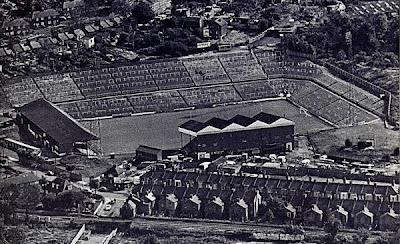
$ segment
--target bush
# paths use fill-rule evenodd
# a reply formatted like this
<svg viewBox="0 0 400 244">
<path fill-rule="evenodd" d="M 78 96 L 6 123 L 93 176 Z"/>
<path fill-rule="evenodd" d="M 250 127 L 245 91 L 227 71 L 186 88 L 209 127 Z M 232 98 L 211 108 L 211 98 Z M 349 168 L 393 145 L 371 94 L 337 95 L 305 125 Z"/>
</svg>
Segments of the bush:
<svg viewBox="0 0 400 244">
<path fill-rule="evenodd" d="M 301 235 L 305 233 L 303 227 L 295 225 L 287 225 L 289 226 L 285 226 L 284 231 L 285 229 L 285 233 L 290 234 L 296 235 L 300 234 Z"/>
<path fill-rule="evenodd" d="M 350 139 L 346 139 L 345 142 L 345 147 L 348 148 L 353 146 L 351 145 L 353 145 L 351 140 Z"/>
</svg>

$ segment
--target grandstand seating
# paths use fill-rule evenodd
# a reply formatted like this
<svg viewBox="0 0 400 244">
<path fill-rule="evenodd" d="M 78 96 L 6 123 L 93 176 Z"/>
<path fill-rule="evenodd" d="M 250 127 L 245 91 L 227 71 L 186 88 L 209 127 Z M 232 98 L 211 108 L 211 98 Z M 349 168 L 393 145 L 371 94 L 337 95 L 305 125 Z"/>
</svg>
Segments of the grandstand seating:
<svg viewBox="0 0 400 244">
<path fill-rule="evenodd" d="M 34 82 L 32 78 L 24 78 L 19 81 L 12 84 L 5 85 L 3 86 L 3 90 L 9 102 L 14 106 L 21 106 L 25 104 L 36 100 L 43 97 L 42 93 L 40 91 Z"/>
<path fill-rule="evenodd" d="M 229 76 L 233 82 L 252 80 L 265 79 L 266 77 L 263 71 L 261 66 L 259 65 L 257 61 L 250 52 L 237 52 L 237 53 L 221 55 L 219 58 L 222 64 Z"/>
<path fill-rule="evenodd" d="M 174 109 L 187 107 L 186 103 L 182 98 L 177 91 L 164 91 L 162 92 L 156 92 L 152 93 L 128 97 L 129 101 L 133 106 L 135 113 L 146 112 L 158 112 L 173 111 Z"/>
<path fill-rule="evenodd" d="M 80 91 L 68 74 L 62 75 L 49 75 L 45 76 L 37 77 L 33 79 L 41 91 L 47 99 L 53 102 L 62 102 L 71 100 L 75 100 L 85 98 L 81 95 Z"/>
<path fill-rule="evenodd" d="M 150 62 L 146 64 L 146 65 L 157 85 L 160 90 L 181 88 L 194 86 L 194 84 L 182 61 L 178 60 L 171 60 L 167 61 L 160 61 Z"/>
<path fill-rule="evenodd" d="M 56 105 L 58 106 L 65 112 L 71 116 L 77 119 L 83 118 L 79 110 L 76 102 L 71 102 L 73 103 L 68 103 L 60 104 Z"/>
<path fill-rule="evenodd" d="M 107 68 L 102 69 L 81 71 L 79 72 L 70 72 L 71 77 L 77 85 L 81 91 L 83 95 L 87 98 L 101 97 L 108 96 L 117 95 L 121 94 L 120 90 L 117 84 L 115 84 L 113 77 L 108 72 Z"/>
<path fill-rule="evenodd" d="M 231 81 L 223 68 L 217 57 L 197 57 L 195 58 L 186 58 L 182 59 L 183 62 L 191 77 L 193 81 L 196 85 L 205 85 L 214 84 L 227 83 Z"/>
<path fill-rule="evenodd" d="M 137 65 L 127 66 L 123 66 L 115 68 L 110 68 L 109 70 L 116 83 L 123 94 L 130 94 L 134 93 L 154 91 L 158 90 L 158 88 L 152 77 L 145 64 L 139 64 Z"/>
<path fill-rule="evenodd" d="M 241 96 L 245 100 L 249 100 L 266 98 L 275 97 L 278 95 L 275 91 L 269 84 L 269 82 L 265 81 L 253 81 L 255 82 L 245 83 L 239 83 L 234 85 L 237 90 Z"/>
<path fill-rule="evenodd" d="M 109 116 L 116 115 L 125 114 L 129 114 L 133 112 L 133 108 L 127 99 L 123 97 L 115 97 L 113 98 L 101 99 L 85 101 L 79 101 L 76 103 L 81 113 L 82 117 L 88 118 L 95 117 Z"/>
<path fill-rule="evenodd" d="M 238 101 L 242 100 L 239 94 L 237 93 L 232 85 L 224 85 L 226 86 L 208 87 L 194 88 L 181 90 L 179 91 L 182 96 L 189 106 L 196 106 L 200 107 L 205 106 L 210 106 L 214 104 L 219 104 Z"/>
</svg>

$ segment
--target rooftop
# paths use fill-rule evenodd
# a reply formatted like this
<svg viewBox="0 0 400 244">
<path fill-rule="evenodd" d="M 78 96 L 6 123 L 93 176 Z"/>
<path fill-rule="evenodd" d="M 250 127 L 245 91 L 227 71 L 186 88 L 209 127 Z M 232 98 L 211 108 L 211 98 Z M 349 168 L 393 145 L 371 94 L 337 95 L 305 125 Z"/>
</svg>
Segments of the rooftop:
<svg viewBox="0 0 400 244">
<path fill-rule="evenodd" d="M 18 111 L 58 143 L 61 152 L 71 151 L 74 142 L 85 142 L 99 139 L 95 135 L 81 125 L 69 115 L 52 103 L 44 99 L 38 99 L 19 108 Z"/>
<path fill-rule="evenodd" d="M 255 129 L 271 128 L 283 126 L 293 126 L 295 123 L 285 118 L 270 114 L 264 113 L 263 112 L 258 114 L 251 118 L 241 115 L 237 115 L 230 119 L 226 120 L 219 118 L 213 118 L 204 123 L 194 120 L 190 120 L 179 126 L 178 130 L 182 133 L 190 135 L 195 136 L 203 134 L 211 134 L 224 132 L 239 131 Z"/>
<path fill-rule="evenodd" d="M 43 18 L 53 16 L 58 16 L 60 15 L 59 12 L 53 9 L 47 9 L 43 11 L 34 11 L 32 15 L 32 19 L 41 18 Z"/>
</svg>

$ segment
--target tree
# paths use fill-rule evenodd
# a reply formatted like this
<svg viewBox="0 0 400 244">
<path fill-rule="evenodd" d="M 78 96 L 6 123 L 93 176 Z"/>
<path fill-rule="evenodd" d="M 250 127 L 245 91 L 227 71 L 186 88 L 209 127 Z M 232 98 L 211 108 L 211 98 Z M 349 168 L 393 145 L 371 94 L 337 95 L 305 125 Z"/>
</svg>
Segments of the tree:
<svg viewBox="0 0 400 244">
<path fill-rule="evenodd" d="M 159 47 L 158 52 L 161 54 L 166 55 L 170 55 L 176 57 L 182 56 L 188 53 L 188 48 L 185 44 L 181 42 L 171 41 L 166 41 L 164 44 Z"/>
<path fill-rule="evenodd" d="M 56 208 L 57 207 L 57 203 L 55 195 L 51 194 L 48 194 L 44 196 L 42 200 L 43 208 L 46 210 L 52 210 Z"/>
<path fill-rule="evenodd" d="M 331 235 L 332 239 L 334 238 L 342 227 L 342 222 L 341 224 L 340 220 L 339 220 L 332 216 L 330 216 L 327 221 L 324 227 L 325 232 L 326 232 Z"/>
<path fill-rule="evenodd" d="M 37 185 L 29 185 L 22 187 L 19 189 L 19 193 L 17 201 L 18 205 L 19 206 L 25 209 L 26 215 L 26 220 L 28 220 L 28 210 L 35 208 L 41 201 L 41 194 L 40 196 L 41 191 L 41 187 Z"/>
<path fill-rule="evenodd" d="M 62 208 L 66 209 L 70 209 L 74 207 L 79 207 L 83 202 L 86 198 L 85 194 L 83 192 L 79 191 L 67 191 L 63 192 L 56 197 L 57 205 Z"/>
<path fill-rule="evenodd" d="M 141 2 L 135 6 L 132 10 L 132 14 L 135 19 L 136 19 L 138 23 L 145 24 L 151 21 L 154 17 L 155 16 L 153 11 L 149 5 L 143 2 Z"/>
<path fill-rule="evenodd" d="M 352 141 L 350 139 L 346 139 L 345 142 L 345 147 L 348 148 L 352 147 Z"/>
<path fill-rule="evenodd" d="M 0 214 L 4 219 L 4 223 L 7 224 L 11 223 L 11 219 L 13 221 L 16 208 L 16 204 L 19 193 L 17 188 L 15 187 L 17 186 L 8 186 L 10 187 L 5 187 L 0 189 L 0 210 L 1 208 Z"/>
<path fill-rule="evenodd" d="M 0 244 L 21 244 L 25 243 L 25 239 L 26 239 L 24 232 L 24 230 L 19 227 L 7 228 L 6 230 L 4 227 L 0 226 Z"/>
<path fill-rule="evenodd" d="M 111 4 L 111 9 L 114 13 L 122 15 L 126 15 L 132 11 L 132 6 L 127 2 L 129 1 L 123 0 L 113 0 Z"/>
</svg>

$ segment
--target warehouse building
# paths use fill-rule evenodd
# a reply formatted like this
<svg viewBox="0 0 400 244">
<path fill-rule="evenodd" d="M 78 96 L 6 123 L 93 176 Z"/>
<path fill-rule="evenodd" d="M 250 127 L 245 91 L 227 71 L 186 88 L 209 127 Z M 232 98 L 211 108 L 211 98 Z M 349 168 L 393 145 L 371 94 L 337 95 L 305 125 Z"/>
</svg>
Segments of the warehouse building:
<svg viewBox="0 0 400 244">
<path fill-rule="evenodd" d="M 36 144 L 48 149 L 52 152 L 60 156 L 72 152 L 77 148 L 87 147 L 87 142 L 94 140 L 98 140 L 98 137 L 85 128 L 69 115 L 52 103 L 44 99 L 38 99 L 17 109 L 17 115 L 16 122 L 21 130 Z"/>
<path fill-rule="evenodd" d="M 179 126 L 178 130 L 181 135 L 182 141 L 189 137 L 189 142 L 183 147 L 183 151 L 189 154 L 193 154 L 201 152 L 206 152 L 214 154 L 220 154 L 230 152 L 260 151 L 265 152 L 279 152 L 290 151 L 293 149 L 294 137 L 294 122 L 282 117 L 265 113 L 260 113 L 251 118 L 242 115 L 238 115 L 228 120 L 217 118 L 213 118 L 204 123 L 193 120 L 191 120 Z"/>
</svg>

